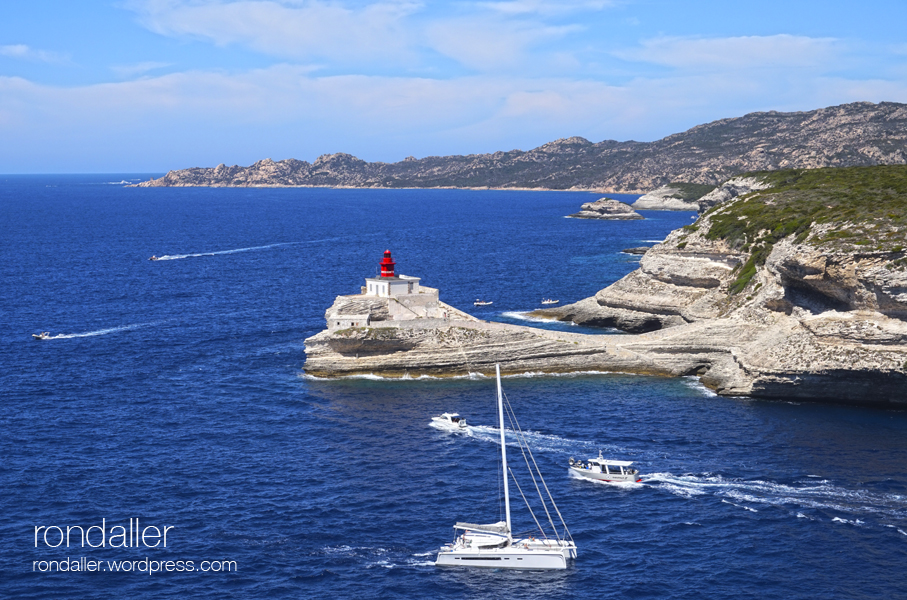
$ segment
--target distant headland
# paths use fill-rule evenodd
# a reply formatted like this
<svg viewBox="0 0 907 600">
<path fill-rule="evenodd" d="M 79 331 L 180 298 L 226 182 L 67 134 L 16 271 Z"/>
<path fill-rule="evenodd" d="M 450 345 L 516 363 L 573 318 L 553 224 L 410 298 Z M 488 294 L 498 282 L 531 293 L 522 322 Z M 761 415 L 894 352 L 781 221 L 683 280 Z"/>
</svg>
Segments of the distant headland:
<svg viewBox="0 0 907 600">
<path fill-rule="evenodd" d="M 674 182 L 715 186 L 740 173 L 786 169 L 907 164 L 907 104 L 858 102 L 805 112 L 759 112 L 700 125 L 654 142 L 618 141 L 610 140 L 594 143 L 578 136 L 557 140 L 528 151 L 516 150 L 461 156 L 410 158 L 395 163 L 367 162 L 345 153 L 324 154 L 312 163 L 294 159 L 275 161 L 267 158 L 247 167 L 219 165 L 213 168 L 193 168 L 169 171 L 165 176 L 138 184 L 142 187 L 181 186 L 247 187 L 288 186 L 374 188 L 461 188 L 570 190 L 609 193 L 644 193 Z"/>
</svg>

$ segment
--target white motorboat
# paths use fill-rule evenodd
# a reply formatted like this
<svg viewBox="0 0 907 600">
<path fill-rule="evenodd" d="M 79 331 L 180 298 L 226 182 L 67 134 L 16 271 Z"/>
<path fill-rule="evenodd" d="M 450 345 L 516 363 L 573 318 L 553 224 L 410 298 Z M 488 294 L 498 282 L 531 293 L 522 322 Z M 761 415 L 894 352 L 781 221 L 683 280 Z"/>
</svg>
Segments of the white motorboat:
<svg viewBox="0 0 907 600">
<path fill-rule="evenodd" d="M 39 334 L 32 334 L 35 339 L 42 340 L 46 340 L 51 338 L 51 337 L 50 333 L 45 331 L 46 332 L 42 332 Z"/>
<path fill-rule="evenodd" d="M 554 537 L 548 536 L 533 513 L 533 517 L 541 532 L 538 538 L 532 536 L 515 539 L 512 534 L 509 497 L 508 475 L 513 476 L 512 470 L 508 469 L 504 428 L 504 413 L 499 366 L 496 366 L 498 411 L 499 415 L 504 503 L 506 520 L 490 524 L 480 524 L 459 522 L 454 525 L 457 535 L 452 543 L 441 547 L 434 565 L 443 566 L 479 567 L 504 569 L 543 570 L 566 569 L 568 560 L 576 557 L 576 546 L 554 502 L 524 438 L 508 402 L 508 412 L 527 465 L 534 472 L 533 481 L 540 481 L 563 528 L 563 536 L 559 533 L 545 502 L 545 511 Z M 514 478 L 518 490 L 525 500 L 525 496 Z M 541 491 L 536 482 L 536 489 L 544 502 Z M 532 512 L 527 500 L 527 507 Z"/>
<path fill-rule="evenodd" d="M 559 299 L 543 299 L 540 304 L 547 305 L 552 305 L 557 304 L 559 303 Z"/>
<path fill-rule="evenodd" d="M 479 299 L 476 299 L 475 303 L 474 301 L 474 306 L 485 306 L 492 305 L 494 301 L 483 301 Z"/>
<path fill-rule="evenodd" d="M 459 416 L 458 413 L 442 413 L 444 414 L 432 418 L 432 425 L 440 428 L 456 430 L 467 430 L 468 426 L 465 418 Z"/>
<path fill-rule="evenodd" d="M 576 462 L 571 456 L 569 462 L 571 472 L 588 479 L 610 482 L 637 482 L 641 481 L 638 470 L 631 467 L 633 461 L 625 461 L 604 459 L 600 450 L 599 457 L 588 459 L 585 463 L 581 460 Z"/>
</svg>

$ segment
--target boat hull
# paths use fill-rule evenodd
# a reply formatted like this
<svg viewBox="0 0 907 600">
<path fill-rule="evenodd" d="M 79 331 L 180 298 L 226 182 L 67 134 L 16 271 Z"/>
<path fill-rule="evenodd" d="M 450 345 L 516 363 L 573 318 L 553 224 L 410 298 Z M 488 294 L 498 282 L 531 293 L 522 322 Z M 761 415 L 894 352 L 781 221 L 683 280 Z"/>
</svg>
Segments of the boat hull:
<svg viewBox="0 0 907 600">
<path fill-rule="evenodd" d="M 570 467 L 570 470 L 577 475 L 583 478 L 598 481 L 624 483 L 634 483 L 640 481 L 638 474 L 608 474 L 586 469 L 579 469 L 574 467 Z"/>
<path fill-rule="evenodd" d="M 519 550 L 506 549 L 481 551 L 471 550 L 455 550 L 439 552 L 435 565 L 440 566 L 507 569 L 530 570 L 554 570 L 567 569 L 567 560 L 563 551 L 555 549 L 547 550 L 525 549 Z"/>
</svg>

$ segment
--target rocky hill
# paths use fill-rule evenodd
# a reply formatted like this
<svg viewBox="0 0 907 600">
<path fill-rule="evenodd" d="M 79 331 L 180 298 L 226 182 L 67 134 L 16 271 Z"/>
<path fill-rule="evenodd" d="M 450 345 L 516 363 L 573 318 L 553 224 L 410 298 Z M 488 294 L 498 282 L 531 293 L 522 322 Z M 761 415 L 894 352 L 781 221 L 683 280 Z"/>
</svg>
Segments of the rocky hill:
<svg viewBox="0 0 907 600">
<path fill-rule="evenodd" d="M 313 163 L 292 159 L 278 161 L 266 159 L 247 167 L 219 165 L 215 168 L 195 168 L 172 171 L 162 178 L 141 183 L 140 186 L 322 186 L 392 188 L 410 187 L 517 188 L 642 193 L 676 181 L 714 186 L 744 172 L 804 168 L 907 164 L 907 105 L 887 102 L 879 103 L 859 102 L 804 112 L 763 112 L 711 122 L 654 142 L 617 141 L 611 140 L 594 143 L 580 137 L 557 140 L 529 151 L 516 150 L 479 155 L 412 158 L 395 163 L 367 162 L 345 153 L 323 155 Z"/>
<path fill-rule="evenodd" d="M 348 336 L 367 349 L 375 330 L 361 329 L 322 333 L 306 340 L 306 372 L 329 377 L 368 372 L 397 376 L 422 374 L 447 375 L 492 371 L 498 361 L 504 372 L 602 370 L 671 375 L 695 375 L 721 394 L 813 399 L 907 407 L 907 165 L 751 173 L 732 179 L 711 193 L 714 203 L 694 224 L 678 229 L 643 255 L 640 268 L 591 297 L 567 306 L 537 311 L 533 314 L 588 325 L 623 329 L 628 335 L 585 335 L 463 320 L 409 323 L 407 329 L 394 329 L 377 322 L 383 337 L 406 343 L 390 352 L 344 354 L 336 345 Z"/>
</svg>

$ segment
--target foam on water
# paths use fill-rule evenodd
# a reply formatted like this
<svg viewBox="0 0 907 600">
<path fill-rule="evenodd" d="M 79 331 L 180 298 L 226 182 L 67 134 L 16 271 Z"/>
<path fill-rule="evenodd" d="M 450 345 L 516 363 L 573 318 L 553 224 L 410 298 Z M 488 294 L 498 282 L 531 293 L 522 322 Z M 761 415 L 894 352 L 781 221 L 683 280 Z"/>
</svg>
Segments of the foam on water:
<svg viewBox="0 0 907 600">
<path fill-rule="evenodd" d="M 907 501 L 903 496 L 896 494 L 877 493 L 865 490 L 852 490 L 824 482 L 811 482 L 800 485 L 790 485 L 770 481 L 733 479 L 711 474 L 677 476 L 669 473 L 654 473 L 643 477 L 645 483 L 659 487 L 677 495 L 687 497 L 694 495 L 711 494 L 730 504 L 739 505 L 729 500 L 773 507 L 794 506 L 800 508 L 830 510 L 842 513 L 863 515 L 872 514 L 885 518 L 907 519 Z M 803 518 L 802 512 L 797 512 L 797 516 Z"/>
<path fill-rule="evenodd" d="M 283 246 L 299 244 L 304 242 L 287 242 L 283 243 L 278 243 L 260 246 L 239 248 L 219 251 L 196 253 L 179 254 L 171 255 L 165 255 L 157 257 L 156 261 L 164 261 L 177 260 L 196 257 L 212 256 L 233 254 L 266 249 Z"/>
<path fill-rule="evenodd" d="M 529 315 L 530 311 L 506 311 L 501 313 L 502 317 L 529 322 L 542 323 L 550 323 L 558 321 L 552 318 L 542 318 Z"/>
<path fill-rule="evenodd" d="M 523 435 L 532 450 L 537 451 L 568 453 L 592 452 L 604 446 L 581 440 L 573 440 L 554 435 L 530 431 L 523 431 Z M 478 425 L 480 426 L 468 426 L 474 438 L 481 441 L 491 442 L 496 444 L 500 444 L 500 428 Z M 509 446 L 518 446 L 515 432 L 511 429 L 505 427 L 505 443 Z"/>
<path fill-rule="evenodd" d="M 286 246 L 310 244 L 316 244 L 341 241 L 343 237 L 332 237 L 322 239 L 275 243 L 259 246 L 247 247 L 217 251 L 208 252 L 165 255 L 156 258 L 156 261 L 164 261 L 177 260 L 196 257 L 214 256 L 234 254 Z"/>
<path fill-rule="evenodd" d="M 686 376 L 681 379 L 685 385 L 697 391 L 702 393 L 703 396 L 716 397 L 719 395 L 700 382 L 699 378 L 696 376 Z"/>
<path fill-rule="evenodd" d="M 155 322 L 151 323 L 144 323 L 134 324 L 79 333 L 61 334 L 46 337 L 41 341 L 89 337 L 104 335 L 126 331 L 134 330 L 159 324 L 161 322 Z"/>
<path fill-rule="evenodd" d="M 722 500 L 722 503 L 725 503 L 751 512 L 758 513 L 759 511 L 750 507 L 749 507 L 731 502 L 727 500 Z"/>
<path fill-rule="evenodd" d="M 372 373 L 347 375 L 335 377 L 319 377 L 303 372 L 299 375 L 304 379 L 315 381 L 330 381 L 346 379 L 363 379 L 377 381 L 390 381 L 394 382 L 407 381 L 419 381 L 434 380 L 438 381 L 459 380 L 481 380 L 494 379 L 494 375 L 487 375 L 473 371 L 467 374 L 440 377 L 429 375 L 421 375 L 414 377 L 408 373 L 398 377 L 380 376 Z M 502 379 L 523 379 L 548 377 L 555 378 L 571 378 L 587 376 L 620 374 L 609 371 L 601 371 L 590 370 L 565 373 L 552 373 L 532 371 L 521 373 L 502 375 Z"/>
</svg>

